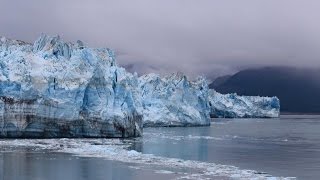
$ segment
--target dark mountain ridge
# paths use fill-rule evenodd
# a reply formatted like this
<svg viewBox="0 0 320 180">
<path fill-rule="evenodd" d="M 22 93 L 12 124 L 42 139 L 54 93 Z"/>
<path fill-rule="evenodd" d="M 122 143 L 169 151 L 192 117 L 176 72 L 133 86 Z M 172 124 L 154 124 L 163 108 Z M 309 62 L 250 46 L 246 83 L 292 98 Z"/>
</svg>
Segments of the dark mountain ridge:
<svg viewBox="0 0 320 180">
<path fill-rule="evenodd" d="M 280 100 L 282 112 L 305 113 L 320 113 L 320 69 L 307 69 L 287 67 L 266 67 L 264 68 L 243 70 L 231 76 L 227 76 L 219 78 L 210 85 L 210 88 L 213 88 L 222 93 L 231 93 L 235 92 L 240 95 L 249 95 L 272 96 L 277 96 Z"/>
</svg>

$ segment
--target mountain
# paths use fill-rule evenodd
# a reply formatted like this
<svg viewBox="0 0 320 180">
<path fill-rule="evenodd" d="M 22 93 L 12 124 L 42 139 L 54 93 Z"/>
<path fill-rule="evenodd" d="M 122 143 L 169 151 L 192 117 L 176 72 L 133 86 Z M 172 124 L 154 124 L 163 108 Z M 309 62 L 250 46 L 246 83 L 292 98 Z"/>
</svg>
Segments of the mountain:
<svg viewBox="0 0 320 180">
<path fill-rule="evenodd" d="M 216 78 L 210 85 L 210 87 L 217 87 L 222 84 L 226 82 L 232 75 L 224 75 L 226 76 L 221 76 Z"/>
<path fill-rule="evenodd" d="M 251 69 L 243 70 L 231 76 L 219 78 L 208 86 L 221 93 L 236 93 L 240 95 L 255 96 L 259 95 L 264 96 L 276 96 L 280 99 L 282 112 L 305 113 L 320 113 L 320 69 L 307 69 L 287 67 L 264 67 L 266 68 Z"/>
</svg>

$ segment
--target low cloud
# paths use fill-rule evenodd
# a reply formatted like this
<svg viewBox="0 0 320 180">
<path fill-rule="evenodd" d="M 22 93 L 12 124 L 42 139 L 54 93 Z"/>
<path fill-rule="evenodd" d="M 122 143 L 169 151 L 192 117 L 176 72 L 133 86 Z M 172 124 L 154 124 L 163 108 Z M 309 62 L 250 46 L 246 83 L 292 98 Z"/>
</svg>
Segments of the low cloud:
<svg viewBox="0 0 320 180">
<path fill-rule="evenodd" d="M 190 76 L 205 75 L 211 78 L 221 75 L 232 73 L 244 68 L 277 65 L 287 65 L 301 67 L 312 67 L 320 65 L 320 22 L 319 1 L 279 0 L 258 1 L 254 0 L 229 0 L 223 1 L 203 0 L 199 1 L 189 0 L 164 0 L 160 1 L 150 0 L 122 1 L 124 0 L 105 1 L 93 0 L 89 1 L 81 0 L 59 0 L 51 1 L 29 0 L 3 0 L 0 7 L 0 35 L 27 41 L 34 41 L 42 32 L 53 35 L 58 34 L 68 41 L 82 40 L 92 47 L 110 47 L 116 51 L 119 64 L 129 67 L 134 71 L 147 72 L 157 72 L 164 74 L 179 71 L 184 72 Z"/>
</svg>

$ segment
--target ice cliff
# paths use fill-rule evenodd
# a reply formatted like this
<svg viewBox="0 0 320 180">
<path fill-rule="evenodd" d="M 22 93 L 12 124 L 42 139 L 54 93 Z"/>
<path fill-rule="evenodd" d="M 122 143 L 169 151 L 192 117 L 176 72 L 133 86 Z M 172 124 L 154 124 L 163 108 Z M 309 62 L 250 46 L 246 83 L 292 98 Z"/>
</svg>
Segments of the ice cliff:
<svg viewBox="0 0 320 180">
<path fill-rule="evenodd" d="M 133 137 L 142 135 L 142 126 L 187 126 L 210 125 L 210 116 L 217 117 L 275 117 L 279 115 L 279 100 L 276 98 L 240 97 L 233 94 L 225 95 L 209 90 L 205 79 L 199 78 L 195 81 L 190 81 L 183 74 L 179 73 L 164 77 L 154 74 L 150 74 L 139 77 L 116 65 L 114 52 L 106 48 L 88 48 L 80 41 L 73 43 L 66 43 L 58 37 L 51 37 L 43 35 L 32 44 L 0 37 L 0 137 L 16 137 L 41 138 L 64 137 Z"/>
<path fill-rule="evenodd" d="M 172 126 L 209 125 L 210 121 L 208 97 L 208 86 L 204 78 L 200 78 L 193 82 L 189 81 L 186 76 L 180 73 L 176 73 L 166 77 L 162 78 L 155 74 L 149 74 L 140 77 L 140 88 L 142 92 L 144 121 L 144 126 Z"/>
<path fill-rule="evenodd" d="M 142 132 L 142 124 L 141 103 L 139 98 L 138 77 L 127 72 L 122 68 L 116 66 L 113 52 L 105 48 L 97 49 L 85 47 L 80 41 L 74 44 L 64 42 L 58 37 L 50 37 L 43 34 L 33 45 L 21 41 L 11 40 L 2 37 L 0 43 L 0 137 L 39 137 L 43 138 L 58 137 L 125 137 L 140 136 Z"/>
<path fill-rule="evenodd" d="M 239 96 L 236 94 L 221 94 L 211 89 L 209 97 L 209 104 L 211 112 L 210 113 L 211 117 L 228 118 L 272 118 L 279 117 L 280 109 L 280 100 L 276 97 L 270 97 L 248 96 Z"/>
</svg>

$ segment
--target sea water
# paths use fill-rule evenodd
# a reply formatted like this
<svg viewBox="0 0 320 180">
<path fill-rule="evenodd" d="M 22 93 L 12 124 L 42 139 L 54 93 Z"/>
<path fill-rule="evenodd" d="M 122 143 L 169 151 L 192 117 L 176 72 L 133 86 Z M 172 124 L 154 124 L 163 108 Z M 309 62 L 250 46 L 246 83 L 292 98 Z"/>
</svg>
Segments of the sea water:
<svg viewBox="0 0 320 180">
<path fill-rule="evenodd" d="M 0 140 L 0 180 L 14 179 L 73 179 L 77 180 L 92 179 L 203 179 L 269 179 L 285 177 L 295 177 L 299 179 L 319 179 L 320 175 L 320 116 L 312 115 L 286 115 L 275 119 L 213 119 L 211 126 L 203 127 L 145 128 L 143 137 L 130 139 L 42 139 L 34 140 L 30 139 L 8 140 L 4 139 Z"/>
</svg>

